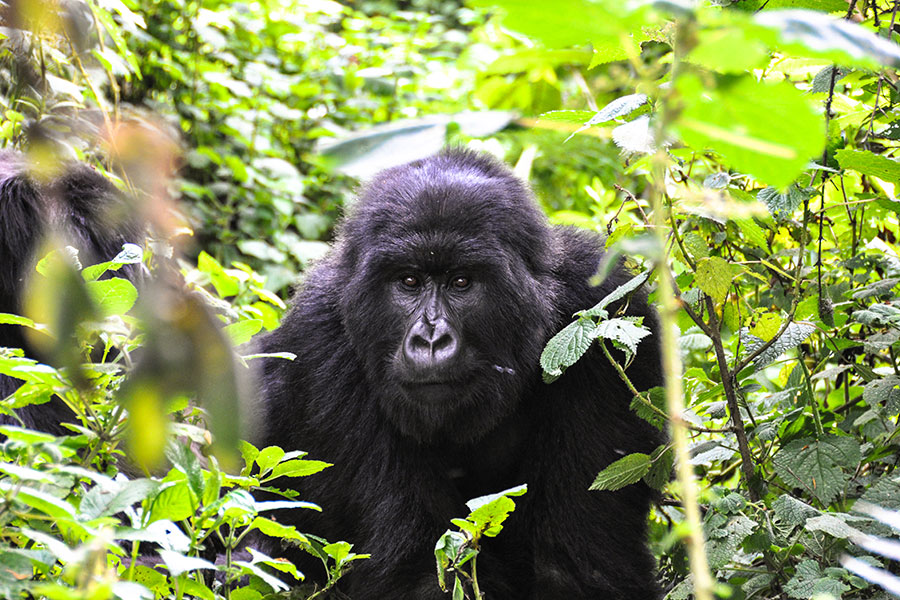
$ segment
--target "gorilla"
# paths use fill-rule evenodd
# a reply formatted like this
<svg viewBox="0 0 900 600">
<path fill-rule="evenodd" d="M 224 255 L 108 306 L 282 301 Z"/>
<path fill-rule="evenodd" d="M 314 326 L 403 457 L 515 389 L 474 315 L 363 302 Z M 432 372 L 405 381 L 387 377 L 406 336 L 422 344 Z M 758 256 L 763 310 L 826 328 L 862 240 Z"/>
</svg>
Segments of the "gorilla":
<svg viewBox="0 0 900 600">
<path fill-rule="evenodd" d="M 145 237 L 145 226 L 134 216 L 125 199 L 107 179 L 86 165 L 73 163 L 56 165 L 57 175 L 44 182 L 29 176 L 25 157 L 15 152 L 1 151 L 0 156 L 0 313 L 22 314 L 21 295 L 25 280 L 34 268 L 40 244 L 47 234 L 54 232 L 79 251 L 83 265 L 111 259 L 119 253 L 126 242 L 141 244 Z M 73 420 L 74 415 L 61 401 L 55 400 L 47 404 L 26 406 L 17 411 L 25 426 L 58 435 L 72 434 L 60 423 Z M 23 348 L 27 356 L 36 357 L 20 326 L 0 324 L 0 347 Z M 20 381 L 0 373 L 0 399 L 7 397 L 19 387 Z M 140 277 L 139 266 L 127 265 L 117 274 L 135 281 Z M 19 424 L 13 417 L 0 414 L 0 423 Z"/>
<path fill-rule="evenodd" d="M 258 443 L 311 452 L 335 466 L 296 484 L 303 498 L 320 504 L 324 512 L 288 510 L 278 519 L 331 540 L 348 540 L 373 557 L 358 563 L 338 584 L 352 599 L 443 599 L 435 574 L 434 545 L 454 517 L 466 515 L 465 500 L 525 483 L 529 486 L 498 537 L 484 542 L 479 560 L 479 581 L 487 599 L 658 599 L 653 558 L 646 547 L 646 520 L 652 493 L 642 482 L 614 492 L 587 491 L 596 473 L 627 453 L 653 451 L 664 435 L 629 410 L 631 395 L 596 346 L 552 385 L 543 383 L 538 359 L 547 340 L 571 321 L 574 312 L 590 307 L 631 277 L 621 266 L 599 287 L 590 285 L 603 255 L 601 239 L 584 231 L 548 225 L 527 186 L 499 161 L 470 151 L 453 150 L 382 172 L 366 185 L 340 230 L 333 251 L 308 273 L 280 327 L 260 341 L 262 352 L 292 352 L 297 359 L 261 358 Z M 628 374 L 640 390 L 662 384 L 657 335 L 644 340 Z M 627 304 L 627 311 L 658 331 L 658 320 L 644 297 L 637 293 Z M 298 548 L 279 549 L 309 576 L 317 569 Z"/>
</svg>

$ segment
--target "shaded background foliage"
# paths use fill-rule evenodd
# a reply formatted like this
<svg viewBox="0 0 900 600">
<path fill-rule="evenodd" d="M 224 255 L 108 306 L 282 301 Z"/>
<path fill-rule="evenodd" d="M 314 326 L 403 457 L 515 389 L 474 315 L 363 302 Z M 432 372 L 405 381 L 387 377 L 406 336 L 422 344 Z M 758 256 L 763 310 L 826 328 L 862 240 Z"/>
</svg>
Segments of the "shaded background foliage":
<svg viewBox="0 0 900 600">
<path fill-rule="evenodd" d="M 87 160 L 152 208 L 157 231 L 142 260 L 154 270 L 179 269 L 183 287 L 210 309 L 235 344 L 276 326 L 291 284 L 323 250 L 357 181 L 343 172 L 367 173 L 397 146 L 419 153 L 442 143 L 465 144 L 506 157 L 529 180 L 551 220 L 609 233 L 608 248 L 654 270 L 653 287 L 670 277 L 676 285 L 682 393 L 690 464 L 698 482 L 706 562 L 720 596 L 736 598 L 886 598 L 898 571 L 900 336 L 898 226 L 897 5 L 886 0 L 743 0 L 693 6 L 676 2 L 621 3 L 563 0 L 550 9 L 540 2 L 369 2 L 61 0 L 1 4 L 0 145 L 26 150 L 39 166 L 50 156 Z M 166 344 L 146 337 L 147 322 L 170 322 L 119 301 L 102 322 L 79 332 L 82 350 L 107 343 L 122 350 L 112 365 L 89 368 L 90 389 L 76 385 L 62 363 L 48 368 L 0 350 L 0 371 L 26 381 L 2 410 L 63 395 L 81 418 L 71 438 L 55 438 L 6 426 L 0 482 L 0 562 L 14 567 L 0 573 L 2 594 L 69 598 L 219 596 L 261 597 L 285 588 L 261 568 L 290 569 L 267 557 L 227 561 L 228 583 L 210 578 L 209 538 L 237 550 L 250 530 L 293 540 L 321 558 L 332 586 L 357 556 L 346 542 L 330 543 L 278 526 L 247 493 L 284 476 L 306 476 L 327 465 L 279 450 L 240 446 L 245 467 L 235 476 L 183 449 L 185 440 L 207 446 L 204 411 L 187 403 L 205 391 L 157 389 L 126 409 L 156 417 L 160 430 L 181 436 L 168 449 L 169 472 L 114 480 L 127 429 L 117 390 L 127 374 L 146 382 L 125 357 L 138 347 L 165 355 Z M 693 504 L 682 485 L 666 484 L 650 532 L 670 598 L 710 597 L 703 564 L 688 565 L 684 510 Z M 629 457 L 603 471 L 595 487 L 629 484 L 673 462 L 674 448 L 664 448 L 658 455 Z M 572 327 L 613 345 L 640 350 L 638 334 L 609 333 L 611 316 L 598 311 L 575 320 Z M 144 540 L 164 549 L 158 569 L 129 562 Z M 666 413 L 662 392 L 635 399 L 635 409 L 652 420 Z M 563 369 L 579 356 L 562 354 L 544 369 Z M 161 452 L 137 433 L 132 448 Z M 184 259 L 167 260 L 169 244 L 182 248 Z M 68 290 L 51 285 L 41 294 L 64 297 Z M 153 381 L 178 375 L 164 370 Z"/>
</svg>

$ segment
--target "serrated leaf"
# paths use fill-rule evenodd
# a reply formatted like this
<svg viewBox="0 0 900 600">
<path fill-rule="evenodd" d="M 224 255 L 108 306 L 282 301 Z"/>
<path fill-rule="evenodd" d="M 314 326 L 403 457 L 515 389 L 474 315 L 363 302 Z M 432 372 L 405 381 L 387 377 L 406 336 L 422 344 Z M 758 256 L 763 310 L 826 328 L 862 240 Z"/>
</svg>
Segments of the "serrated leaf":
<svg viewBox="0 0 900 600">
<path fill-rule="evenodd" d="M 871 305 L 868 309 L 854 311 L 851 316 L 856 321 L 865 325 L 889 325 L 895 323 L 900 322 L 900 309 L 894 306 L 880 303 Z"/>
<path fill-rule="evenodd" d="M 711 536 L 707 543 L 707 555 L 710 567 L 716 569 L 725 565 L 732 560 L 735 552 L 745 538 L 751 534 L 756 526 L 755 522 L 743 515 L 738 514 L 731 517 L 727 520 L 725 526 L 718 531 L 719 535 L 715 537 Z"/>
<path fill-rule="evenodd" d="M 579 318 L 578 320 L 570 324 L 558 333 L 548 342 L 541 355 L 540 362 L 543 371 L 549 375 L 558 377 L 567 368 L 575 363 L 587 350 L 595 337 L 596 324 L 591 319 Z"/>
<path fill-rule="evenodd" d="M 837 497 L 849 480 L 849 476 L 843 469 L 855 468 L 861 457 L 860 443 L 852 438 L 833 435 L 826 435 L 820 439 L 804 438 L 793 441 L 781 449 L 774 457 L 775 470 L 788 486 L 801 488 L 827 506 Z"/>
<path fill-rule="evenodd" d="M 792 213 L 807 200 L 810 196 L 809 192 L 801 189 L 795 185 L 790 185 L 785 192 L 781 192 L 773 187 L 768 187 L 761 190 L 757 193 L 757 200 L 765 204 L 772 216 L 779 220 L 783 220 L 789 218 Z"/>
<path fill-rule="evenodd" d="M 814 532 L 823 532 L 840 539 L 845 539 L 851 536 L 860 534 L 859 530 L 855 529 L 839 518 L 831 514 L 824 514 L 815 517 L 809 518 L 806 522 L 804 526 L 807 531 Z"/>
<path fill-rule="evenodd" d="M 771 504 L 776 517 L 780 520 L 794 526 L 799 526 L 804 524 L 808 518 L 817 516 L 823 513 L 808 504 L 787 494 L 784 494 L 778 498 Z"/>
<path fill-rule="evenodd" d="M 766 313 L 758 317 L 755 324 L 749 330 L 750 334 L 765 341 L 772 339 L 778 332 L 782 324 L 781 316 L 775 313 Z"/>
<path fill-rule="evenodd" d="M 727 261 L 719 257 L 710 257 L 699 262 L 695 276 L 696 281 L 701 290 L 709 296 L 718 304 L 724 302 L 731 284 L 733 274 Z"/>
<path fill-rule="evenodd" d="M 843 169 L 852 169 L 862 174 L 872 176 L 889 182 L 896 183 L 900 182 L 900 162 L 894 160 L 882 155 L 875 154 L 869 151 L 843 149 L 835 152 L 835 157 Z"/>
<path fill-rule="evenodd" d="M 734 219 L 734 221 L 747 241 L 758 247 L 767 253 L 769 252 L 768 241 L 765 232 L 756 222 L 751 216 L 746 218 Z"/>
<path fill-rule="evenodd" d="M 650 330 L 646 326 L 636 324 L 632 318 L 624 317 L 601 321 L 596 327 L 594 331 L 596 337 L 602 339 L 607 339 L 618 345 L 625 348 L 630 357 L 637 353 L 637 346 L 641 339 L 651 334 Z"/>
<path fill-rule="evenodd" d="M 661 490 L 672 477 L 672 471 L 674 463 L 674 451 L 669 447 L 665 445 L 661 445 L 651 454 L 651 466 L 649 471 L 643 478 L 646 483 L 652 488 Z"/>
<path fill-rule="evenodd" d="M 856 300 L 860 300 L 874 296 L 889 295 L 895 286 L 900 282 L 900 278 L 887 278 L 875 282 L 853 291 L 851 295 L 852 299 Z"/>
<path fill-rule="evenodd" d="M 846 75 L 846 70 L 843 70 L 833 65 L 829 65 L 818 72 L 813 79 L 811 89 L 812 93 L 829 93 L 832 83 L 832 75 L 833 73 L 835 83 Z"/>
<path fill-rule="evenodd" d="M 614 491 L 641 480 L 649 471 L 651 467 L 651 460 L 647 454 L 635 453 L 626 456 L 612 463 L 599 473 L 589 489 L 594 491 L 603 490 Z"/>
<path fill-rule="evenodd" d="M 895 375 L 891 375 L 880 379 L 873 380 L 866 385 L 863 391 L 863 398 L 869 406 L 884 406 L 889 413 L 896 414 L 900 409 L 900 377 Z"/>
<path fill-rule="evenodd" d="M 755 359 L 754 364 L 757 369 L 761 369 L 776 359 L 786 351 L 800 345 L 815 331 L 815 326 L 809 322 L 790 322 L 783 334 L 770 346 Z M 745 328 L 741 333 L 745 338 L 745 355 L 751 354 L 766 343 L 763 339 L 750 335 Z"/>
</svg>

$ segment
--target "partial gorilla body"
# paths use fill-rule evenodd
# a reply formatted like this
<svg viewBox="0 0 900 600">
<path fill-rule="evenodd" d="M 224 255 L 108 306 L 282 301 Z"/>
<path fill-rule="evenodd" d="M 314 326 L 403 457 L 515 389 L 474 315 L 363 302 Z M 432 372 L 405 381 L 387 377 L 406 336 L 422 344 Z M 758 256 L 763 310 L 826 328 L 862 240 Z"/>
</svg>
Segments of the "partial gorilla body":
<svg viewBox="0 0 900 600">
<path fill-rule="evenodd" d="M 265 352 L 295 352 L 296 360 L 266 359 L 263 368 L 263 444 L 306 450 L 336 466 L 299 483 L 302 498 L 321 504 L 324 512 L 288 511 L 281 519 L 330 540 L 347 539 L 373 558 L 357 563 L 341 587 L 353 600 L 444 598 L 436 583 L 433 546 L 452 518 L 466 514 L 465 500 L 527 482 L 529 488 L 498 538 L 486 541 L 479 562 L 479 579 L 489 599 L 651 599 L 660 596 L 644 535 L 651 493 L 642 483 L 614 492 L 588 492 L 595 473 L 629 452 L 650 452 L 663 440 L 660 433 L 629 411 L 630 395 L 602 354 L 594 349 L 552 385 L 542 383 L 538 358 L 548 338 L 571 321 L 574 312 L 591 306 L 630 277 L 621 270 L 599 287 L 589 285 L 603 253 L 594 235 L 548 225 L 526 187 L 498 162 L 470 152 L 450 152 L 383 172 L 364 189 L 331 254 L 308 275 L 281 327 L 261 341 Z M 641 390 L 662 383 L 656 337 L 645 339 L 628 374 Z M 628 312 L 656 328 L 656 318 L 643 298 L 632 298 Z M 311 576 L 318 571 L 300 551 L 286 551 Z"/>
<path fill-rule="evenodd" d="M 125 201 L 109 181 L 84 164 L 60 165 L 60 175 L 45 182 L 39 182 L 27 175 L 24 157 L 15 152 L 0 152 L 0 313 L 22 314 L 21 295 L 25 281 L 34 268 L 40 243 L 49 232 L 53 231 L 67 243 L 78 249 L 83 265 L 110 259 L 119 253 L 126 242 L 141 243 L 145 237 L 144 228 L 128 211 Z M 27 427 L 60 435 L 73 433 L 59 423 L 72 420 L 74 414 L 61 402 L 54 400 L 47 404 L 27 406 L 17 412 Z M 34 357 L 21 326 L 0 325 L 0 347 L 24 348 L 28 356 Z M 0 399 L 7 397 L 19 387 L 20 380 L 0 374 Z M 130 264 L 118 273 L 133 280 L 137 279 L 139 271 Z M 18 424 L 10 417 L 0 414 L 0 423 Z"/>
</svg>

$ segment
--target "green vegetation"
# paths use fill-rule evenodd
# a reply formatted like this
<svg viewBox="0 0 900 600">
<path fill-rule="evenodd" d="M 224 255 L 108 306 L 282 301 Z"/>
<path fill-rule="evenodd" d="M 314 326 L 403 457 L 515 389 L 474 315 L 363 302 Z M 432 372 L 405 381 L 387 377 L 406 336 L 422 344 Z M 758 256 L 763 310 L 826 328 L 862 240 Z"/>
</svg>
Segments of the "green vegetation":
<svg viewBox="0 0 900 600">
<path fill-rule="evenodd" d="M 278 478 L 307 476 L 329 465 L 293 453 L 236 443 L 237 379 L 250 357 L 236 357 L 235 373 L 220 375 L 233 349 L 206 314 L 211 311 L 237 345 L 277 325 L 290 282 L 323 250 L 355 180 L 332 169 L 382 158 L 352 134 L 389 121 L 395 124 L 378 139 L 416 145 L 422 130 L 440 143 L 467 144 L 505 156 L 530 180 L 552 220 L 607 232 L 610 257 L 626 256 L 641 275 L 595 307 L 587 307 L 548 345 L 541 362 L 548 381 L 560 376 L 593 342 L 603 345 L 625 380 L 647 329 L 605 308 L 640 286 L 651 286 L 665 323 L 668 387 L 633 396 L 632 408 L 654 424 L 672 427 L 672 444 L 607 465 L 592 486 L 597 494 L 642 480 L 663 491 L 651 524 L 651 538 L 670 597 L 885 599 L 897 591 L 900 429 L 900 252 L 897 69 L 900 65 L 895 4 L 884 0 L 744 0 L 706 3 L 563 0 L 554 3 L 480 0 L 471 4 L 262 0 L 248 4 L 218 0 L 62 0 L 27 3 L 18 15 L 5 8 L 0 53 L 0 145 L 26 150 L 39 166 L 52 155 L 89 160 L 149 207 L 159 234 L 142 254 L 127 250 L 104 266 L 74 270 L 49 256 L 33 279 L 27 317 L 0 315 L 0 321 L 30 328 L 53 358 L 49 366 L 0 349 L 0 372 L 25 382 L 0 411 L 61 397 L 80 418 L 70 436 L 58 437 L 9 426 L 0 428 L 0 596 L 63 599 L 222 597 L 253 599 L 285 591 L 293 567 L 242 546 L 248 531 L 289 539 L 321 558 L 331 586 L 357 558 L 348 542 L 320 540 L 267 519 L 272 503 L 252 500 L 249 491 L 278 488 Z M 460 580 L 475 580 L 478 544 L 498 533 L 520 489 L 471 503 L 472 513 L 441 538 L 436 552 L 443 585 L 461 599 Z M 105 271 L 136 260 L 174 284 L 140 293 L 123 278 L 97 279 Z M 147 541 L 161 548 L 156 566 L 132 562 Z M 225 549 L 225 563 L 212 564 L 211 540 Z M 186 382 L 178 355 L 196 356 Z M 489 109 L 483 117 L 481 130 L 464 111 Z M 298 510 L 315 510 L 300 498 L 283 499 Z M 170 259 L 171 245 L 185 247 L 187 259 Z M 129 429 L 127 415 L 139 415 L 142 427 Z M 300 587 L 301 598 L 324 592 Z M 177 178 L 163 177 L 177 161 Z"/>
</svg>

